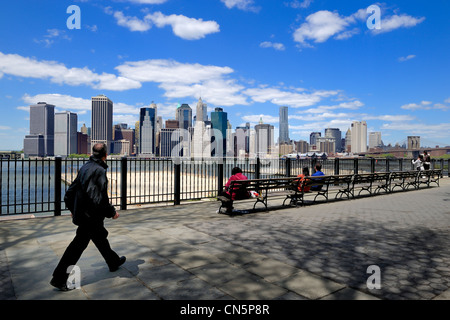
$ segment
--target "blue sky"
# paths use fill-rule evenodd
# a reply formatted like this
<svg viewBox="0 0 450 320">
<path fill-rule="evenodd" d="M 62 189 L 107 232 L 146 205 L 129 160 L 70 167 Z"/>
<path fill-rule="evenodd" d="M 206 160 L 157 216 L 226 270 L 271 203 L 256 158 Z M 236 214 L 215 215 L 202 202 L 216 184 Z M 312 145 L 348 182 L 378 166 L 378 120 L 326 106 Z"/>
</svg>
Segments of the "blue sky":
<svg viewBox="0 0 450 320">
<path fill-rule="evenodd" d="M 340 128 L 345 133 L 352 121 L 367 120 L 369 131 L 381 131 L 384 143 L 403 143 L 408 135 L 420 135 L 425 146 L 450 145 L 450 2 L 445 0 L 425 1 L 392 1 L 264 0 L 53 0 L 47 1 L 18 0 L 1 2 L 0 17 L 0 150 L 22 150 L 24 136 L 29 133 L 29 105 L 42 101 L 54 104 L 57 111 L 69 110 L 78 114 L 80 128 L 85 123 L 90 127 L 90 98 L 105 93 L 114 103 L 114 123 L 125 122 L 134 126 L 140 108 L 155 102 L 164 121 L 175 117 L 177 104 L 187 103 L 194 109 L 200 95 L 211 111 L 216 107 L 223 107 L 234 128 L 249 122 L 254 126 L 260 119 L 275 126 L 277 137 L 279 106 L 289 106 L 290 138 L 308 140 L 311 131 L 323 132 L 326 127 Z M 371 4 L 381 8 L 381 29 L 370 29 L 366 23 L 373 13 L 366 11 Z M 71 4 L 80 7 L 81 29 L 68 29 L 67 22 L 73 13 L 66 10 Z"/>
</svg>

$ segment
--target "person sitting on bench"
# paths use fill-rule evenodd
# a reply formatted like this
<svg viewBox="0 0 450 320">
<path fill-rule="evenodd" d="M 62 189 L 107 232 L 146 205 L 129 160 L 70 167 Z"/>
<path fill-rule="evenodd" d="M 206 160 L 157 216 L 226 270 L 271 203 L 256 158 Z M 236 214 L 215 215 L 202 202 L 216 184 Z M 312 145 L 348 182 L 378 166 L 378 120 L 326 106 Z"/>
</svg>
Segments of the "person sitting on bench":
<svg viewBox="0 0 450 320">
<path fill-rule="evenodd" d="M 300 178 L 300 180 L 298 183 L 298 191 L 309 192 L 311 187 L 306 184 L 305 186 L 303 185 L 305 178 L 310 176 L 309 169 L 308 167 L 304 167 L 302 170 L 302 174 L 300 174 L 296 177 Z M 309 178 L 308 181 L 310 181 Z"/>
<path fill-rule="evenodd" d="M 238 200 L 250 198 L 250 194 L 246 189 L 246 183 L 238 184 L 234 184 L 232 188 L 230 182 L 240 180 L 249 180 L 244 174 L 243 176 L 242 170 L 238 167 L 232 168 L 232 175 L 229 179 L 225 186 L 225 190 L 221 195 L 225 197 L 231 201 L 224 202 L 223 205 L 227 208 L 226 213 L 231 213 L 233 209 L 233 201 Z"/>
<path fill-rule="evenodd" d="M 317 163 L 315 166 L 315 173 L 311 177 L 324 176 L 324 174 L 321 170 L 322 167 L 320 163 Z M 313 191 L 319 191 L 322 189 L 323 185 L 313 185 L 310 190 Z M 312 179 L 312 183 L 321 183 L 319 182 L 323 180 L 321 179 Z"/>
</svg>

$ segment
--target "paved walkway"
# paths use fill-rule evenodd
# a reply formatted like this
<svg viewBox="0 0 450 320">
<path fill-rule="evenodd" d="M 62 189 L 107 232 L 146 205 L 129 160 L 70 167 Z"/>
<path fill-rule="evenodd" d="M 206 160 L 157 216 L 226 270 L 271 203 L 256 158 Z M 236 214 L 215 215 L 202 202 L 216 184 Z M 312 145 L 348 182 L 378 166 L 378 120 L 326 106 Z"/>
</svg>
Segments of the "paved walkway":
<svg viewBox="0 0 450 320">
<path fill-rule="evenodd" d="M 126 255 L 128 261 L 116 272 L 111 274 L 92 242 L 78 263 L 81 273 L 81 289 L 61 293 L 49 285 L 51 274 L 65 249 L 74 236 L 75 227 L 68 216 L 5 221 L 0 221 L 0 300 L 79 299 L 222 300 L 235 300 L 378 299 L 450 299 L 450 178 L 441 179 L 441 187 L 292 208 L 287 208 L 232 217 L 216 214 L 218 202 L 208 201 L 178 206 L 169 206 L 133 209 L 122 213 L 118 220 L 106 220 L 111 246 L 121 255 Z M 368 284 L 375 284 L 379 273 L 381 289 L 368 289 Z M 377 266 L 380 272 L 372 274 L 367 272 L 370 266 Z M 242 202 L 235 206 L 244 208 L 246 203 Z M 276 205 L 280 200 L 268 201 Z"/>
</svg>

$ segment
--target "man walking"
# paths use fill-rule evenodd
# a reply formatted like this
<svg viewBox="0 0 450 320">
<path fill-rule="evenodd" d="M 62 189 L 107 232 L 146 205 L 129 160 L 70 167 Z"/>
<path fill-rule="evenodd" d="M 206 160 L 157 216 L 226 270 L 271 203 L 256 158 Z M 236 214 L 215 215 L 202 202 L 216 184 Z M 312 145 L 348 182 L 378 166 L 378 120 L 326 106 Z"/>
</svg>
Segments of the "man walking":
<svg viewBox="0 0 450 320">
<path fill-rule="evenodd" d="M 125 262 L 126 258 L 118 256 L 111 248 L 107 239 L 108 233 L 104 226 L 104 218 L 118 219 L 119 215 L 110 203 L 107 191 L 107 180 L 106 171 L 108 167 L 105 162 L 107 154 L 107 146 L 102 143 L 98 143 L 93 146 L 93 154 L 85 165 L 82 166 L 76 178 L 68 189 L 64 198 L 65 203 L 72 214 L 73 223 L 78 226 L 75 237 L 67 248 L 53 273 L 53 277 L 49 284 L 63 291 L 67 291 L 68 268 L 76 264 L 91 239 L 105 260 L 111 272 L 115 271 Z"/>
</svg>

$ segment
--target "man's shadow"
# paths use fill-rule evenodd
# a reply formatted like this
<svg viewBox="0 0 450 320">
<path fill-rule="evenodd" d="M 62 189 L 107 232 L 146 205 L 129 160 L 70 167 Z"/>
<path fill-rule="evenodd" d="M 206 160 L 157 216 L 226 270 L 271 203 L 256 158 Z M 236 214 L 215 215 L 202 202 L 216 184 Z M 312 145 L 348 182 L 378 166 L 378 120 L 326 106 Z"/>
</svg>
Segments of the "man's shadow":
<svg viewBox="0 0 450 320">
<path fill-rule="evenodd" d="M 137 259 L 133 260 L 127 260 L 118 270 L 114 272 L 110 272 L 108 267 L 103 261 L 99 261 L 90 265 L 88 271 L 87 269 L 84 273 L 81 269 L 81 286 L 86 285 L 100 281 L 108 279 L 119 278 L 133 278 L 139 274 L 139 266 L 146 262 L 142 259 Z"/>
</svg>

